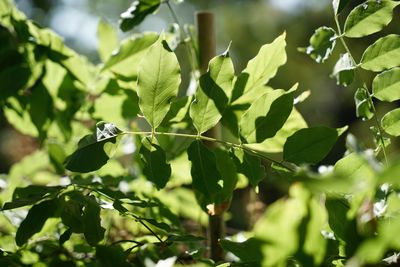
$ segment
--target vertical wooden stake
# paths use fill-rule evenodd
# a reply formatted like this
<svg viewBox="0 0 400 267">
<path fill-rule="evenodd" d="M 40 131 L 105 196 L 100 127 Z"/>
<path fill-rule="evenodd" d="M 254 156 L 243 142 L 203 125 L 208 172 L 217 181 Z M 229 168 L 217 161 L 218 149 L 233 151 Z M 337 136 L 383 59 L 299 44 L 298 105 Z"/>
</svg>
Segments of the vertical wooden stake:
<svg viewBox="0 0 400 267">
<path fill-rule="evenodd" d="M 216 56 L 216 38 L 214 18 L 214 14 L 210 12 L 202 11 L 196 13 L 199 48 L 199 57 L 200 73 L 203 74 L 207 72 L 209 61 Z M 225 236 L 225 228 L 223 216 L 223 210 L 219 207 L 213 206 L 214 211 L 218 211 L 222 210 L 222 212 L 218 212 L 209 215 L 208 238 L 208 243 L 210 251 L 209 257 L 216 262 L 220 261 L 224 259 L 224 252 L 219 241 Z M 205 133 L 208 137 L 218 138 L 219 132 L 218 125 Z M 208 142 L 204 143 L 209 147 L 213 147 L 214 143 Z"/>
</svg>

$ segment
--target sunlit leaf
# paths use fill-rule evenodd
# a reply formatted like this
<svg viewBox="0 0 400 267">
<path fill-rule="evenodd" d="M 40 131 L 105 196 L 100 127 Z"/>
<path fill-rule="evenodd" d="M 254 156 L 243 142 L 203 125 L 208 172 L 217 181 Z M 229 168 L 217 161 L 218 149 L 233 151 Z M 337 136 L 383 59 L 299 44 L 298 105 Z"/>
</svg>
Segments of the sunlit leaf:
<svg viewBox="0 0 400 267">
<path fill-rule="evenodd" d="M 157 128 L 165 117 L 170 107 L 170 103 L 177 95 L 179 87 L 181 81 L 179 64 L 175 54 L 169 48 L 162 35 L 157 42 L 149 49 L 140 64 L 138 74 L 138 87 L 139 105 L 146 119 L 153 128 Z"/>
<path fill-rule="evenodd" d="M 147 16 L 157 11 L 160 5 L 161 1 L 159 0 L 135 0 L 127 10 L 120 15 L 120 22 L 119 20 L 121 30 L 126 31 L 130 30 L 141 23 Z"/>
<path fill-rule="evenodd" d="M 144 165 L 143 172 L 147 179 L 154 183 L 158 189 L 164 188 L 169 179 L 171 175 L 171 166 L 166 161 L 166 155 L 163 149 L 152 141 L 150 137 L 146 137 L 142 139 L 142 145 L 139 152 Z"/>
<path fill-rule="evenodd" d="M 262 143 L 265 139 L 273 137 L 282 127 L 292 111 L 294 99 L 293 92 L 297 88 L 296 84 L 290 91 L 278 90 L 272 90 L 259 97 L 242 116 L 240 122 L 240 134 L 247 143 Z"/>
<path fill-rule="evenodd" d="M 394 136 L 400 136 L 400 108 L 398 108 L 391 111 L 384 115 L 381 122 L 383 130 L 387 133 Z"/>
<path fill-rule="evenodd" d="M 299 50 L 307 54 L 318 63 L 322 63 L 329 58 L 335 46 L 336 42 L 336 31 L 329 27 L 324 26 L 317 29 L 311 37 L 309 41 L 310 45 L 307 47 Z"/>
<path fill-rule="evenodd" d="M 298 164 L 305 163 L 315 164 L 322 160 L 329 152 L 332 149 L 338 138 L 343 132 L 346 128 L 339 129 L 335 129 L 324 127 L 314 127 L 302 129 L 298 131 L 288 138 L 285 144 L 283 154 L 284 160 Z"/>
<path fill-rule="evenodd" d="M 286 45 L 286 33 L 283 33 L 271 43 L 262 46 L 259 51 L 256 57 L 255 57 L 249 61 L 245 70 L 243 70 L 236 80 L 233 89 L 231 102 L 235 104 L 247 104 L 258 98 L 259 94 L 255 94 L 252 90 L 258 90 L 260 87 L 265 85 L 269 80 L 275 76 L 279 67 L 286 63 L 287 58 L 285 49 Z M 248 99 L 247 95 L 253 95 Z"/>
<path fill-rule="evenodd" d="M 228 50 L 221 55 L 214 58 L 210 61 L 207 73 L 200 77 L 200 86 L 196 92 L 195 99 L 191 105 L 190 110 L 190 115 L 196 128 L 200 134 L 208 130 L 217 124 L 220 119 L 221 118 L 230 97 L 232 89 L 232 83 L 234 76 L 234 69 L 232 61 L 229 56 L 229 52 Z"/>
<path fill-rule="evenodd" d="M 371 101 L 365 88 L 358 88 L 354 96 L 355 103 L 356 107 L 356 116 L 360 118 L 368 120 L 372 118 L 374 114 Z"/>
<path fill-rule="evenodd" d="M 76 172 L 89 172 L 94 171 L 100 168 L 105 164 L 106 164 L 112 153 L 112 149 L 114 148 L 117 143 L 117 140 L 122 131 L 115 126 L 111 123 L 99 122 L 96 126 L 96 132 L 88 135 L 84 137 L 79 141 L 77 150 L 66 159 L 66 169 Z"/>
<path fill-rule="evenodd" d="M 280 130 L 276 133 L 274 137 L 266 139 L 264 142 L 256 144 L 246 144 L 246 146 L 261 152 L 270 153 L 279 153 L 283 151 L 283 148 L 287 138 L 299 130 L 307 127 L 307 124 L 301 114 L 294 108 L 293 108 L 291 113 L 285 123 Z"/>
<path fill-rule="evenodd" d="M 113 50 L 117 47 L 118 43 L 118 38 L 117 33 L 113 26 L 106 22 L 105 20 L 101 19 L 99 22 L 97 30 L 98 44 L 98 52 L 103 62 L 104 62 L 110 57 Z"/>
<path fill-rule="evenodd" d="M 351 11 L 349 15 L 346 20 L 344 28 L 345 36 L 355 38 L 361 37 L 372 34 L 381 30 L 385 26 L 391 22 L 392 18 L 392 13 L 394 8 L 400 3 L 395 1 L 383 0 L 375 1 L 377 0 L 370 0 L 361 4 Z"/>
<path fill-rule="evenodd" d="M 138 66 L 141 60 L 146 53 L 149 48 L 153 43 L 157 41 L 158 37 L 157 33 L 144 33 L 142 34 L 137 34 L 132 37 L 122 41 L 119 48 L 113 51 L 111 55 L 105 63 L 102 69 L 104 70 L 108 70 L 130 80 L 137 80 Z"/>
<path fill-rule="evenodd" d="M 335 65 L 334 68 L 332 75 L 336 78 L 337 84 L 344 85 L 342 86 L 347 86 L 351 84 L 353 82 L 354 78 L 354 71 L 356 67 L 351 57 L 348 53 L 346 53 L 341 55 L 339 59 Z"/>
<path fill-rule="evenodd" d="M 373 81 L 373 89 L 374 97 L 380 100 L 385 101 L 391 102 L 400 99 L 400 68 L 394 68 L 387 71 L 381 73 L 376 76 Z"/>
<path fill-rule="evenodd" d="M 364 69 L 373 71 L 377 72 L 395 67 L 400 66 L 400 35 L 391 34 L 377 40 L 377 41 L 368 47 L 363 54 L 361 61 L 361 67 Z"/>
</svg>

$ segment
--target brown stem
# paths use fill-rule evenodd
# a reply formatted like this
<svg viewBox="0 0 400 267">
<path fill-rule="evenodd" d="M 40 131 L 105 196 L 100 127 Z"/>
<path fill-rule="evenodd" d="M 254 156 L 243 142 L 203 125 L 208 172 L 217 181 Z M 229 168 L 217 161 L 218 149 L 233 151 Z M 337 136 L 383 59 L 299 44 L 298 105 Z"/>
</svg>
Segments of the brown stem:
<svg viewBox="0 0 400 267">
<path fill-rule="evenodd" d="M 199 45 L 199 55 L 200 73 L 203 74 L 207 72 L 209 62 L 216 54 L 216 39 L 214 17 L 214 13 L 203 11 L 196 14 Z M 224 252 L 220 244 L 220 240 L 224 237 L 225 233 L 224 214 L 224 204 L 219 205 L 215 204 L 212 206 L 213 211 L 209 215 L 208 235 L 209 249 L 209 257 L 216 262 L 220 261 L 224 259 Z M 218 125 L 204 134 L 207 136 L 214 139 L 218 137 L 220 129 Z M 206 146 L 211 148 L 215 146 L 215 142 L 205 142 Z"/>
</svg>

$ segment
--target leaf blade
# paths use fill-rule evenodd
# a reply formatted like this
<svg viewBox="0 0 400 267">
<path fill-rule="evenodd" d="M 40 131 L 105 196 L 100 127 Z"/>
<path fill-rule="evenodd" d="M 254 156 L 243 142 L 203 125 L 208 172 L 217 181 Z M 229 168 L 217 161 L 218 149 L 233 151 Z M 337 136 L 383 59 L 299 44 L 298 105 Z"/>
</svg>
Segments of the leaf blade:
<svg viewBox="0 0 400 267">
<path fill-rule="evenodd" d="M 291 162 L 296 164 L 307 163 L 315 164 L 322 160 L 328 153 L 334 145 L 339 136 L 343 131 L 345 129 L 334 129 L 326 127 L 314 127 L 302 129 L 298 131 L 288 138 L 284 146 L 283 157 L 285 161 Z"/>
<path fill-rule="evenodd" d="M 192 162 L 191 172 L 192 178 L 192 182 L 194 190 L 200 192 L 207 200 L 211 204 L 215 202 L 215 195 L 219 192 L 221 188 L 218 182 L 221 178 L 221 176 L 218 170 L 216 163 L 216 159 L 214 153 L 207 149 L 201 141 L 197 140 L 197 141 L 192 142 L 187 151 L 189 160 Z"/>
<path fill-rule="evenodd" d="M 374 97 L 380 100 L 385 101 L 392 102 L 400 99 L 400 68 L 395 68 L 388 70 L 381 73 L 376 76 L 373 81 L 373 89 Z"/>
<path fill-rule="evenodd" d="M 400 107 L 389 112 L 384 115 L 381 121 L 383 130 L 387 133 L 393 136 L 400 136 Z"/>
<path fill-rule="evenodd" d="M 163 149 L 158 145 L 152 142 L 149 137 L 142 138 L 142 145 L 139 151 L 141 155 L 142 162 L 144 163 L 143 173 L 145 174 L 146 178 L 155 184 L 158 189 L 164 188 L 168 181 L 171 175 L 171 166 L 166 161 L 166 155 Z"/>
<path fill-rule="evenodd" d="M 206 74 L 202 75 L 200 79 L 200 86 L 196 92 L 196 97 L 190 107 L 190 115 L 197 130 L 200 134 L 215 126 L 221 118 L 229 99 L 232 88 L 232 83 L 234 76 L 234 71 L 233 64 L 230 58 L 228 50 L 226 52 L 212 59 L 209 64 L 209 68 Z"/>
<path fill-rule="evenodd" d="M 361 67 L 366 70 L 374 71 L 376 72 L 381 71 L 395 67 L 400 66 L 400 35 L 391 34 L 386 36 L 379 39 L 365 50 L 362 56 L 361 63 Z"/>
<path fill-rule="evenodd" d="M 385 26 L 391 22 L 392 18 L 392 10 L 400 3 L 386 0 L 377 1 L 373 0 L 370 0 L 362 4 L 361 4 L 351 11 L 349 15 L 346 20 L 344 28 L 344 34 L 346 37 L 357 38 L 372 34 L 381 30 Z"/>
<path fill-rule="evenodd" d="M 79 141 L 77 150 L 66 159 L 65 168 L 71 171 L 78 172 L 89 172 L 94 171 L 100 168 L 105 165 L 110 157 L 109 153 L 104 149 L 104 145 L 111 143 L 115 146 L 117 145 L 118 138 L 122 132 L 121 130 L 111 123 L 100 122 L 96 124 L 96 133 L 90 134 L 84 137 Z"/>
<path fill-rule="evenodd" d="M 287 92 L 283 90 L 272 90 L 258 98 L 242 116 L 240 122 L 240 136 L 248 143 L 260 143 L 269 138 L 273 137 L 283 126 L 292 111 L 294 98 L 293 95 L 293 91 L 297 89 L 297 84 Z"/>
<path fill-rule="evenodd" d="M 150 47 L 139 66 L 138 75 L 138 86 L 139 106 L 149 124 L 155 129 L 159 126 L 170 108 L 170 103 L 172 99 L 176 97 L 179 86 L 181 81 L 179 64 L 177 59 L 175 53 L 170 50 L 165 40 L 160 36 L 159 40 Z"/>
<path fill-rule="evenodd" d="M 257 96 L 253 96 L 249 99 L 247 99 L 246 95 L 251 95 L 252 91 L 255 90 L 264 85 L 277 74 L 278 68 L 286 63 L 287 58 L 285 49 L 286 45 L 286 33 L 283 33 L 271 43 L 262 46 L 256 56 L 248 62 L 246 69 L 244 69 L 235 82 L 231 102 L 233 104 L 242 104 L 245 98 L 245 103 L 251 103 Z"/>
</svg>

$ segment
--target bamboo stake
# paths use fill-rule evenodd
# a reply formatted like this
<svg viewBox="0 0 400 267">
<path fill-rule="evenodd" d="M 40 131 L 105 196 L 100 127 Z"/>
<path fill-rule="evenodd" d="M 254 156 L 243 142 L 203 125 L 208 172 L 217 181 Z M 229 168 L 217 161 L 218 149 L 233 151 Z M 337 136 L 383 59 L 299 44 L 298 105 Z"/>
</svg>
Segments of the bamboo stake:
<svg viewBox="0 0 400 267">
<path fill-rule="evenodd" d="M 206 11 L 202 11 L 196 13 L 199 48 L 199 57 L 200 73 L 203 74 L 207 72 L 209 61 L 216 56 L 216 39 L 214 14 Z M 220 261 L 224 259 L 224 252 L 220 244 L 220 239 L 224 237 L 225 233 L 225 228 L 223 216 L 224 207 L 217 207 L 213 205 L 211 214 L 209 214 L 208 239 L 209 249 L 210 247 L 209 257 L 216 262 Z M 214 138 L 219 138 L 219 129 L 218 125 L 206 132 L 205 135 Z M 212 147 L 216 143 L 208 142 L 204 142 L 208 147 Z"/>
</svg>

